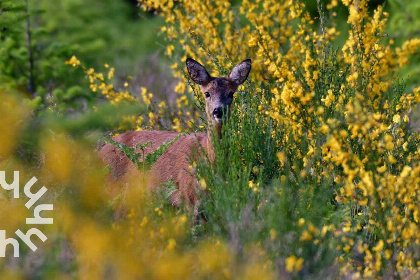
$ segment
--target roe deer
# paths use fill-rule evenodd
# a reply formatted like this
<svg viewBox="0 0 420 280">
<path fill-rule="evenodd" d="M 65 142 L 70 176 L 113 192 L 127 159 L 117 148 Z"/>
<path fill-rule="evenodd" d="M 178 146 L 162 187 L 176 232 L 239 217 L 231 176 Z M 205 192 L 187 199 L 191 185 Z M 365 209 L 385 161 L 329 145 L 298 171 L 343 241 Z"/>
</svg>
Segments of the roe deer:
<svg viewBox="0 0 420 280">
<path fill-rule="evenodd" d="M 188 171 L 190 153 L 195 149 L 204 150 L 212 161 L 214 158 L 210 129 L 216 129 L 220 139 L 223 121 L 230 113 L 230 107 L 236 90 L 247 78 L 251 69 L 251 60 L 249 59 L 243 61 L 234 67 L 229 75 L 225 77 L 212 77 L 200 63 L 188 57 L 186 64 L 190 78 L 197 84 L 205 94 L 206 112 L 209 124 L 207 133 L 199 133 L 182 136 L 171 145 L 157 160 L 152 166 L 148 174 L 150 179 L 148 187 L 156 187 L 172 178 L 178 189 L 170 198 L 172 205 L 179 206 L 183 200 L 189 205 L 197 205 L 197 196 L 199 188 L 199 184 L 192 173 Z M 139 143 L 151 142 L 151 146 L 147 146 L 144 150 L 144 156 L 152 152 L 166 142 L 173 140 L 180 133 L 165 131 L 128 131 L 116 137 L 113 140 L 129 147 L 134 147 Z M 123 180 L 126 174 L 136 169 L 135 165 L 113 145 L 107 144 L 98 152 L 103 160 L 110 168 L 110 174 L 111 180 Z M 140 154 L 140 148 L 135 151 Z"/>
</svg>

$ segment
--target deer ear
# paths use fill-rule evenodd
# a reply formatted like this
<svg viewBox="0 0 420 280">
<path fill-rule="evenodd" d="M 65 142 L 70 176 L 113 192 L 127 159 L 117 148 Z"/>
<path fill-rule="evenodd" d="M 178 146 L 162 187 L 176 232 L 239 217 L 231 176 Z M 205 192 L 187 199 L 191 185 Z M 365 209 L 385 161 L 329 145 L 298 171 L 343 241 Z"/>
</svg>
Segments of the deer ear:
<svg viewBox="0 0 420 280">
<path fill-rule="evenodd" d="M 246 59 L 238 64 L 233 68 L 231 72 L 228 76 L 230 78 L 238 85 L 242 84 L 247 79 L 251 69 L 251 59 Z"/>
<path fill-rule="evenodd" d="M 211 79 L 211 77 L 206 70 L 205 67 L 196 61 L 190 58 L 187 58 L 186 63 L 187 68 L 190 78 L 196 83 L 200 85 L 206 85 Z"/>
</svg>

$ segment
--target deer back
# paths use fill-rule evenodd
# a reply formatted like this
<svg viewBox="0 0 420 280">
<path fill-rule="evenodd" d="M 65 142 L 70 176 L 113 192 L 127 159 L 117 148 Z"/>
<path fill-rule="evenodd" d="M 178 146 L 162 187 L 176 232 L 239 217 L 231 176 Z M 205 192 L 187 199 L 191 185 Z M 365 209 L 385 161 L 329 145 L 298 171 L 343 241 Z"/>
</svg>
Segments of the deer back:
<svg viewBox="0 0 420 280">
<path fill-rule="evenodd" d="M 148 188 L 156 188 L 161 186 L 161 184 L 172 180 L 178 188 L 178 192 L 171 197 L 172 204 L 179 205 L 184 198 L 192 203 L 195 203 L 198 184 L 192 172 L 189 168 L 191 161 L 198 160 L 193 157 L 203 156 L 203 151 L 208 152 L 208 141 L 206 133 L 197 133 L 182 136 L 173 143 L 160 155 L 156 161 L 146 173 Z M 116 147 L 111 144 L 107 144 L 100 150 L 99 154 L 110 169 L 109 180 L 112 182 L 126 182 L 128 176 L 143 171 L 138 167 Z M 114 138 L 114 141 L 125 145 L 129 147 L 134 147 L 139 143 L 144 144 L 150 141 L 150 145 L 147 145 L 144 149 L 144 155 L 145 157 L 157 149 L 164 144 L 173 140 L 180 134 L 175 132 L 161 131 L 128 131 Z M 137 147 L 136 150 L 140 157 L 140 161 L 144 161 L 142 148 Z"/>
</svg>

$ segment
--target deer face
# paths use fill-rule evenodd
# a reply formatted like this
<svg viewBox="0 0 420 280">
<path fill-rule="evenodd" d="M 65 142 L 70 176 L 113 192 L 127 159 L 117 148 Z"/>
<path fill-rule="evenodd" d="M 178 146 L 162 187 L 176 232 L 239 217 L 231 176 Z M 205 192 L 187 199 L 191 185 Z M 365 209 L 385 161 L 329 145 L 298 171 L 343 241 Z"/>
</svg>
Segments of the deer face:
<svg viewBox="0 0 420 280">
<path fill-rule="evenodd" d="M 243 61 L 234 67 L 229 75 L 225 77 L 214 77 L 210 76 L 204 67 L 196 61 L 190 58 L 188 58 L 186 62 L 188 72 L 190 77 L 195 83 L 199 85 L 205 96 L 206 110 L 208 119 L 212 125 L 217 127 L 219 132 L 220 132 L 223 121 L 230 113 L 230 108 L 233 100 L 233 96 L 239 85 L 243 83 L 247 78 L 251 69 L 251 60 L 249 59 Z"/>
</svg>

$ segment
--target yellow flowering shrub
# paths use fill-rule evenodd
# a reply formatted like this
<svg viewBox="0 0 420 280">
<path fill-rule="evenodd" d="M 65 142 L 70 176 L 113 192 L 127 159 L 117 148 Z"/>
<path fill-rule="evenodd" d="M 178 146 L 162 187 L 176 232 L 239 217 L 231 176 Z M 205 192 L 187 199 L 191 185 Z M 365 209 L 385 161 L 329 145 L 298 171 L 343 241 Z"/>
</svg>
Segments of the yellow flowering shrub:
<svg viewBox="0 0 420 280">
<path fill-rule="evenodd" d="M 339 33 L 335 23 L 326 21 L 335 17 L 338 1 L 331 1 L 324 7 L 318 2 L 320 20 L 313 19 L 300 1 L 242 1 L 238 8 L 229 1 L 205 1 L 139 0 L 144 10 L 153 9 L 166 20 L 162 30 L 169 42 L 165 55 L 183 62 L 187 56 L 199 59 L 213 75 L 223 75 L 236 62 L 248 57 L 252 58 L 251 82 L 239 90 L 240 105 L 236 106 L 238 129 L 229 130 L 230 144 L 234 143 L 246 151 L 237 157 L 248 165 L 245 130 L 247 121 L 259 122 L 251 129 L 260 129 L 261 134 L 270 133 L 274 144 L 273 154 L 277 153 L 280 163 L 278 171 L 287 177 L 286 181 L 297 180 L 301 193 L 312 192 L 316 185 L 328 182 L 334 193 L 333 199 L 338 208 L 348 211 L 338 224 L 331 225 L 319 223 L 339 241 L 334 247 L 341 252 L 336 259 L 340 263 L 341 273 L 364 277 L 414 275 L 418 272 L 419 228 L 419 136 L 409 128 L 411 111 L 420 100 L 420 87 L 408 91 L 398 79 L 398 70 L 409 62 L 409 57 L 417 51 L 420 45 L 420 38 L 408 40 L 398 47 L 386 34 L 386 25 L 389 14 L 380 6 L 370 14 L 367 1 L 345 0 L 339 5 L 347 7 L 349 14 L 347 21 L 350 28 L 345 44 L 339 50 L 332 45 Z M 327 233 L 313 226 L 311 230 L 302 228 L 300 242 L 312 242 Z M 306 262 L 292 253 L 286 260 L 286 271 L 300 271 Z M 270 171 L 268 156 L 255 155 L 252 164 L 260 164 Z M 174 76 L 187 82 L 183 66 L 174 69 Z M 200 101 L 204 97 L 192 86 L 194 99 Z M 174 89 L 184 97 L 188 90 L 179 85 Z M 242 183 L 255 193 L 254 181 Z M 248 175 L 258 180 L 258 176 L 244 166 Z M 212 179 L 206 179 L 208 189 L 213 190 Z M 244 111 L 243 102 L 248 106 Z"/>
</svg>

